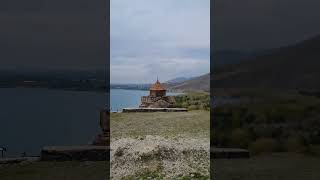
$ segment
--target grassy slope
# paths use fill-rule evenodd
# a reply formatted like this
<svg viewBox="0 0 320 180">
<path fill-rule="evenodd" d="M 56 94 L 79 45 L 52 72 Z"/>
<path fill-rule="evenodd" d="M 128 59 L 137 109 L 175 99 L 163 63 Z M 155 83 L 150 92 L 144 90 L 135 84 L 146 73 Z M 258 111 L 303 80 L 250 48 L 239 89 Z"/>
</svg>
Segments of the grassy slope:
<svg viewBox="0 0 320 180">
<path fill-rule="evenodd" d="M 298 180 L 306 179 L 315 180 L 320 178 L 320 174 L 319 167 L 320 158 L 316 158 L 297 154 L 279 153 L 281 154 L 274 154 L 266 156 L 261 156 L 255 157 L 248 159 L 214 159 L 211 168 L 215 171 L 214 179 L 221 180 L 228 180 L 232 179 L 237 180 Z"/>
<path fill-rule="evenodd" d="M 303 138 L 300 145 L 306 147 L 310 145 L 315 145 L 319 144 L 319 140 L 317 140 L 316 133 L 318 132 L 320 111 L 319 105 L 320 103 L 320 99 L 310 96 L 305 96 L 295 92 L 287 91 L 282 92 L 278 91 L 260 91 L 252 89 L 249 91 L 239 91 L 233 96 L 244 98 L 256 99 L 258 101 L 251 102 L 247 102 L 220 107 L 215 108 L 214 112 L 216 121 L 215 132 L 216 137 L 215 141 L 219 141 L 221 145 L 234 146 L 238 147 L 241 144 L 248 144 L 241 148 L 254 147 L 254 141 L 255 142 L 262 138 L 272 138 L 276 143 L 276 151 L 285 151 L 291 147 L 293 138 Z M 232 133 L 239 134 L 239 130 L 250 135 L 241 139 L 236 139 Z M 229 117 L 218 115 L 222 112 L 229 113 Z M 299 145 L 297 141 L 296 145 Z"/>
<path fill-rule="evenodd" d="M 107 180 L 106 176 L 109 169 L 109 162 L 100 161 L 102 162 L 37 162 L 25 164 L 20 164 L 0 165 L 0 179 L 3 180 L 54 180 L 92 180 L 90 179 L 97 180 L 95 179 L 103 180 Z"/>
<path fill-rule="evenodd" d="M 229 137 L 232 133 L 229 131 L 241 128 L 243 131 L 249 127 L 255 127 L 255 137 L 248 139 L 250 145 L 256 138 L 267 137 L 276 140 L 282 139 L 285 140 L 277 145 L 286 146 L 286 135 L 293 136 L 306 135 L 314 129 L 318 129 L 317 125 L 320 109 L 319 107 L 320 99 L 310 96 L 306 96 L 299 94 L 295 91 L 287 91 L 276 89 L 250 89 L 216 89 L 214 92 L 217 97 L 248 98 L 258 100 L 254 102 L 244 102 L 214 109 L 215 114 L 221 111 L 232 113 L 229 123 L 226 123 L 227 119 L 215 116 L 216 124 L 214 131 L 219 131 L 221 135 Z M 255 155 L 248 159 L 214 159 L 211 167 L 215 174 L 215 179 L 230 180 L 228 179 L 243 180 L 276 180 L 280 179 L 287 180 L 314 179 L 320 179 L 320 174 L 318 165 L 320 161 L 319 156 L 312 156 L 301 153 L 286 152 L 276 153 L 269 152 L 264 155 Z M 278 126 L 284 126 L 282 133 L 274 134 Z M 311 144 L 310 136 L 306 136 L 305 147 Z M 290 124 L 298 124 L 300 123 L 304 126 L 290 126 Z M 227 144 L 233 146 L 237 146 L 230 140 Z M 296 151 L 295 146 L 291 146 L 291 151 Z M 225 128 L 219 129 L 220 124 Z M 320 151 L 314 149 L 316 154 Z M 243 141 L 241 139 L 235 138 L 239 141 Z"/>
<path fill-rule="evenodd" d="M 112 138 L 129 137 L 133 137 L 149 135 L 158 135 L 166 137 L 167 136 L 172 137 L 180 135 L 187 136 L 192 136 L 209 137 L 210 129 L 210 111 L 202 111 L 179 112 L 163 113 L 165 112 L 149 113 L 111 113 L 111 134 Z"/>
</svg>

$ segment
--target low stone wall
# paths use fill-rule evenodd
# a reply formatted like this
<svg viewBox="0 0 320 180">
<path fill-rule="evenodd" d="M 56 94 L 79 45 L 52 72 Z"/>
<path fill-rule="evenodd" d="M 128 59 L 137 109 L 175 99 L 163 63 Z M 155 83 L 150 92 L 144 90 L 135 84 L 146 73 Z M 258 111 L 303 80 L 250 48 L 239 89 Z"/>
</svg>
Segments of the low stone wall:
<svg viewBox="0 0 320 180">
<path fill-rule="evenodd" d="M 109 154 L 109 147 L 105 146 L 100 146 L 87 145 L 83 146 L 58 146 L 44 147 L 41 151 L 41 161 L 70 161 L 74 160 L 83 161 L 106 161 L 110 159 Z"/>
<path fill-rule="evenodd" d="M 26 161 L 28 162 L 32 162 L 39 161 L 40 159 L 40 157 L 18 157 L 16 158 L 6 158 L 0 159 L 0 165 L 3 164 L 12 164 L 26 162 Z"/>
<path fill-rule="evenodd" d="M 122 112 L 126 113 L 135 112 L 185 112 L 189 111 L 185 108 L 124 108 Z"/>
</svg>

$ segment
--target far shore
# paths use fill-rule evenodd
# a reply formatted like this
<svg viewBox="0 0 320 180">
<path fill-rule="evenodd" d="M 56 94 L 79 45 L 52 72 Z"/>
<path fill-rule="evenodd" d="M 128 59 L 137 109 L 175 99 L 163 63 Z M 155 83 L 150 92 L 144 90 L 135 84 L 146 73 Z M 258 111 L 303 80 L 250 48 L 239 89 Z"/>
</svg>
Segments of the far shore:
<svg viewBox="0 0 320 180">
<path fill-rule="evenodd" d="M 54 88 L 42 86 L 41 87 L 39 86 L 35 87 L 27 86 L 2 86 L 4 87 L 0 87 L 0 89 L 39 89 L 56 90 L 66 91 L 83 92 L 92 92 L 101 93 L 105 93 L 107 92 L 106 89 L 90 89 L 74 88 Z"/>
</svg>

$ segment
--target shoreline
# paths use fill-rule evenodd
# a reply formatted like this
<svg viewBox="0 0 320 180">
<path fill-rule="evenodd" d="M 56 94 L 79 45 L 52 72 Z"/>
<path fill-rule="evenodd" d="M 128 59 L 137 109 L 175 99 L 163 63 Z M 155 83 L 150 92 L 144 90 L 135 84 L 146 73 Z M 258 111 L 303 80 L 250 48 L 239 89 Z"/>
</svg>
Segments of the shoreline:
<svg viewBox="0 0 320 180">
<path fill-rule="evenodd" d="M 17 86 L 15 87 L 0 87 L 0 89 L 42 89 L 51 90 L 55 90 L 74 92 L 88 92 L 103 93 L 107 93 L 107 92 L 103 90 L 93 89 L 95 90 L 90 89 L 90 90 L 85 89 L 81 89 L 65 88 L 58 88 L 42 87 L 29 87 L 21 86 Z"/>
</svg>

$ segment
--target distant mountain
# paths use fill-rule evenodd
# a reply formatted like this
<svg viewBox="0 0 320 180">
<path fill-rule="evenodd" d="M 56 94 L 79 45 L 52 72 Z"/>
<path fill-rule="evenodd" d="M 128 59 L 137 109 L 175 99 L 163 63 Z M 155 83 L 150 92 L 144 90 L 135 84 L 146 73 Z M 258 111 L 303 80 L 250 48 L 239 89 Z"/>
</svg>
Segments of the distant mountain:
<svg viewBox="0 0 320 180">
<path fill-rule="evenodd" d="M 169 80 L 164 83 L 169 84 L 174 84 L 181 83 L 185 81 L 191 79 L 189 78 L 183 77 L 179 77 L 177 78 L 176 78 Z"/>
<path fill-rule="evenodd" d="M 170 80 L 163 83 L 162 84 L 167 90 L 172 91 L 205 91 L 209 92 L 210 90 L 210 76 L 211 75 L 208 74 L 197 77 L 191 78 L 187 78 L 181 77 Z M 149 90 L 152 84 L 112 84 L 110 85 L 111 89 L 119 89 L 138 90 Z"/>
<path fill-rule="evenodd" d="M 184 81 L 181 83 L 176 84 L 172 85 L 169 84 L 167 88 L 170 90 L 179 91 L 205 91 L 209 92 L 210 90 L 210 75 L 208 74 L 206 74 L 201 76 L 193 78 L 192 78 L 188 80 Z"/>
<path fill-rule="evenodd" d="M 152 84 L 110 84 L 110 88 L 113 89 L 120 89 L 135 90 L 149 90 Z"/>
<path fill-rule="evenodd" d="M 218 67 L 214 68 L 214 75 L 211 79 L 211 83 L 213 83 L 214 87 L 221 88 L 281 88 L 292 89 L 315 90 L 320 90 L 320 36 L 318 36 L 290 46 L 270 50 L 266 52 L 235 64 L 229 64 L 228 66 Z"/>
<path fill-rule="evenodd" d="M 0 70 L 0 88 L 13 88 L 17 87 L 34 88 L 40 88 L 61 89 L 65 90 L 88 91 L 102 91 L 100 92 L 106 91 L 107 86 L 106 85 L 106 76 L 105 71 L 100 70 L 90 71 L 74 71 L 76 70 L 64 71 L 26 71 L 4 70 Z"/>
</svg>

